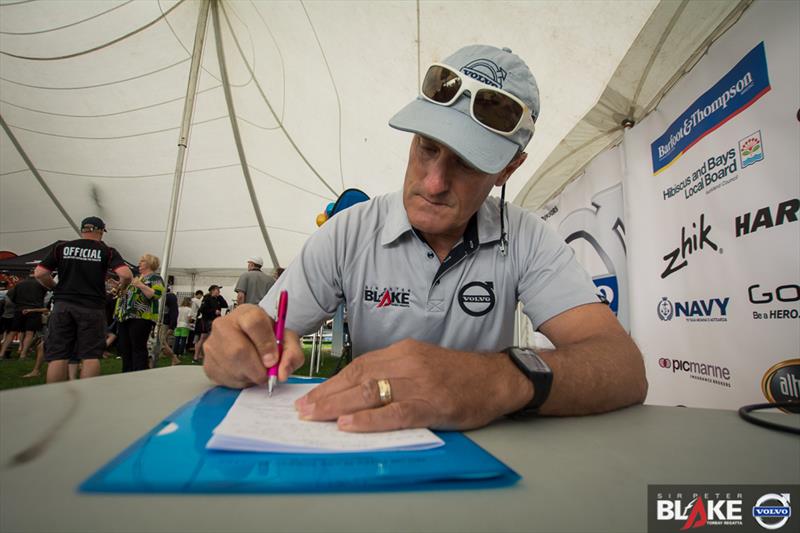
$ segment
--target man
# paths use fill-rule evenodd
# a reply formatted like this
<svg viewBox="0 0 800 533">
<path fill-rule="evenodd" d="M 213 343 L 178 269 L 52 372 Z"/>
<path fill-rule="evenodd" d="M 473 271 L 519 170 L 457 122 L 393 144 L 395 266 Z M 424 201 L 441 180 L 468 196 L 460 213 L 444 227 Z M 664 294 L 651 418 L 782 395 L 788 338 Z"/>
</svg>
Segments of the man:
<svg viewBox="0 0 800 533">
<path fill-rule="evenodd" d="M 105 348 L 105 282 L 107 270 L 112 269 L 120 278 L 120 290 L 124 289 L 133 278 L 131 271 L 117 251 L 101 242 L 105 231 L 105 224 L 99 217 L 89 217 L 82 220 L 79 239 L 62 243 L 54 247 L 45 259 L 37 266 L 34 275 L 41 284 L 54 291 L 54 306 L 49 318 L 48 336 L 45 343 L 45 358 L 49 363 L 47 373 L 47 383 L 67 380 L 68 362 L 73 356 L 82 360 L 81 378 L 93 377 L 100 374 L 99 360 Z M 58 283 L 53 279 L 52 271 L 58 272 Z"/>
<path fill-rule="evenodd" d="M 508 50 L 479 45 L 465 47 L 427 71 L 420 96 L 391 119 L 390 126 L 414 133 L 402 193 L 379 197 L 341 212 L 316 232 L 258 308 L 245 305 L 218 322 L 207 344 L 206 374 L 216 382 L 235 387 L 266 383 L 265 368 L 277 362 L 272 325 L 278 291 L 288 289 L 290 299 L 285 345 L 278 378 L 283 380 L 304 362 L 298 336 L 314 330 L 343 301 L 347 301 L 353 350 L 354 363 L 295 402 L 302 419 L 335 420 L 343 431 L 377 431 L 414 427 L 461 430 L 480 427 L 505 414 L 576 415 L 603 412 L 644 401 L 647 387 L 641 354 L 606 305 L 598 301 L 595 287 L 566 244 L 535 215 L 487 196 L 493 187 L 502 186 L 523 162 L 539 111 L 539 88 L 525 63 Z M 518 299 L 535 327 L 547 336 L 557 349 L 540 353 L 511 348 L 514 314 Z"/>
<path fill-rule="evenodd" d="M 159 341 L 161 354 L 171 358 L 172 366 L 180 364 L 180 360 L 171 348 L 174 340 L 174 332 L 177 326 L 178 310 L 178 305 L 177 296 L 172 292 L 172 288 L 168 285 L 164 303 L 164 310 L 161 327 L 159 329 Z M 157 362 L 157 357 L 153 357 L 150 362 L 151 368 L 155 366 Z"/>
<path fill-rule="evenodd" d="M 222 313 L 222 309 L 228 309 L 228 303 L 220 293 L 221 286 L 213 284 L 208 288 L 208 293 L 204 296 L 198 313 L 199 317 L 198 324 L 196 331 L 200 332 L 200 337 L 197 343 L 195 355 L 192 360 L 199 363 L 204 357 L 204 345 L 212 330 L 212 324 Z"/>
<path fill-rule="evenodd" d="M 247 260 L 247 271 L 240 276 L 234 289 L 237 295 L 237 305 L 241 305 L 245 303 L 258 305 L 262 299 L 275 283 L 275 279 L 262 271 L 263 259 L 257 255 Z"/>
<path fill-rule="evenodd" d="M 44 308 L 44 298 L 48 290 L 37 282 L 31 270 L 30 276 L 17 284 L 8 292 L 8 296 L 16 305 L 16 310 L 10 330 L 19 332 L 22 336 L 18 354 L 20 359 L 24 359 L 33 342 L 35 336 L 42 328 L 42 316 L 40 312 L 29 312 L 29 310 Z M 10 338 L 0 347 L 0 357 L 4 356 L 10 344 Z"/>
<path fill-rule="evenodd" d="M 203 294 L 203 290 L 196 290 L 191 301 L 190 324 L 190 332 L 186 350 L 195 351 L 193 358 L 194 361 L 198 361 L 195 349 L 195 345 L 196 337 L 200 334 L 196 324 L 199 322 L 199 310 L 202 302 Z"/>
</svg>

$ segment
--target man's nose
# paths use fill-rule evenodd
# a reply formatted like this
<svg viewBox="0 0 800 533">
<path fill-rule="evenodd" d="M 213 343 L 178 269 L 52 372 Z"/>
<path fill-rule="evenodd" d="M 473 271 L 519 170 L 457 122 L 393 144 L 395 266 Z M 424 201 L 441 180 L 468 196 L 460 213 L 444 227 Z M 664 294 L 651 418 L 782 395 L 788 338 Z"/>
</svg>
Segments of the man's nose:
<svg viewBox="0 0 800 533">
<path fill-rule="evenodd" d="M 444 154 L 440 154 L 436 159 L 432 160 L 427 167 L 424 182 L 424 186 L 428 195 L 439 195 L 445 193 L 449 190 L 449 162 Z"/>
</svg>

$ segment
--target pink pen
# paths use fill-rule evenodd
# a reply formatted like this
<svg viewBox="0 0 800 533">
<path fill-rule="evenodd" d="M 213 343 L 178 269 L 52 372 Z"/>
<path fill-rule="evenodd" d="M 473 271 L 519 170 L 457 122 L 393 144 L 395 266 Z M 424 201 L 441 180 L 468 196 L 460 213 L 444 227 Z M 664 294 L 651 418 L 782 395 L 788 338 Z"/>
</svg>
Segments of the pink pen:
<svg viewBox="0 0 800 533">
<path fill-rule="evenodd" d="M 274 387 L 277 381 L 278 370 L 283 351 L 285 326 L 288 304 L 288 293 L 285 289 L 280 292 L 277 313 L 277 318 L 274 329 L 278 353 L 278 360 L 275 365 L 268 369 L 268 393 L 271 398 Z"/>
</svg>

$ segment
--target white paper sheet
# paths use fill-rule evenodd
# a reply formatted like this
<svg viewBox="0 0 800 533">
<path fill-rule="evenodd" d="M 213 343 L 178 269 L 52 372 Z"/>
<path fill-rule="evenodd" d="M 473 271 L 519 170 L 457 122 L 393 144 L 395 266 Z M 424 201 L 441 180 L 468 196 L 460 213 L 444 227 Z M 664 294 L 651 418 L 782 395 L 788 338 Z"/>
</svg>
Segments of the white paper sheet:
<svg viewBox="0 0 800 533">
<path fill-rule="evenodd" d="M 429 449 L 444 445 L 443 441 L 427 429 L 413 429 L 374 433 L 349 433 L 338 430 L 336 422 L 321 422 L 300 420 L 293 402 L 313 388 L 315 384 L 281 384 L 274 390 L 271 399 L 267 393 L 266 386 L 249 388 L 242 391 L 224 419 L 215 429 L 206 447 L 210 449 L 248 451 L 299 453 L 335 453 L 398 450 L 404 451 Z"/>
</svg>

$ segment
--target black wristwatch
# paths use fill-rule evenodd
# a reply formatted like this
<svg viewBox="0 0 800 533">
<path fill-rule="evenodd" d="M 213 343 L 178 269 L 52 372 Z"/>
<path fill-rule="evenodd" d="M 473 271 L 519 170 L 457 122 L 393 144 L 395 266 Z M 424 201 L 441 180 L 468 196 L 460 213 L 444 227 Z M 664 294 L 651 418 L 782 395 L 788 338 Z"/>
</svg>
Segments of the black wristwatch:
<svg viewBox="0 0 800 533">
<path fill-rule="evenodd" d="M 503 350 L 509 357 L 523 374 L 533 383 L 534 393 L 533 399 L 523 408 L 509 415 L 511 418 L 519 418 L 537 414 L 539 409 L 547 399 L 549 395 L 552 383 L 552 371 L 545 361 L 533 350 L 529 348 L 510 347 Z"/>
</svg>

